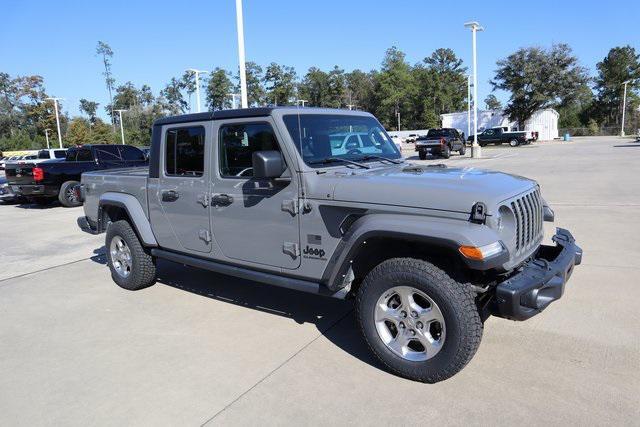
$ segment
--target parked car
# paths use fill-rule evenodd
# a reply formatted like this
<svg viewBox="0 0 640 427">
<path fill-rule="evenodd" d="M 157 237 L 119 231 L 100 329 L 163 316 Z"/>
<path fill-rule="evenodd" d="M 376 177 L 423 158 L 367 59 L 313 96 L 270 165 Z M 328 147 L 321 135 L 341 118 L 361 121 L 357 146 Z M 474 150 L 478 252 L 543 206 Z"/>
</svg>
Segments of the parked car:
<svg viewBox="0 0 640 427">
<path fill-rule="evenodd" d="M 444 128 L 440 129 L 430 129 L 425 136 L 418 137 L 415 144 L 415 151 L 418 152 L 420 160 L 425 160 L 428 154 L 438 155 L 446 159 L 450 158 L 451 152 L 457 151 L 460 155 L 464 155 L 466 151 L 466 144 L 464 139 L 456 129 L 450 128 Z"/>
<path fill-rule="evenodd" d="M 64 160 L 38 163 L 16 164 L 8 164 L 5 174 L 13 191 L 22 195 L 34 203 L 47 205 L 57 198 L 64 207 L 71 207 L 81 205 L 76 188 L 81 180 L 81 174 L 88 171 L 146 165 L 147 161 L 142 151 L 132 146 L 126 145 L 88 145 L 80 147 L 68 149 Z"/>
<path fill-rule="evenodd" d="M 581 262 L 582 252 L 569 231 L 558 229 L 552 246 L 543 245 L 543 220 L 553 221 L 553 211 L 546 205 L 536 181 L 499 172 L 413 165 L 404 161 L 379 122 L 369 113 L 346 110 L 282 107 L 216 111 L 159 119 L 153 124 L 151 158 L 148 169 L 137 168 L 83 173 L 80 193 L 84 201 L 84 216 L 77 220 L 83 231 L 104 233 L 108 265 L 114 282 L 126 290 L 138 290 L 152 285 L 156 279 L 156 259 L 164 259 L 191 266 L 315 294 L 354 299 L 358 325 L 372 353 L 393 373 L 418 381 L 437 382 L 453 376 L 469 362 L 479 347 L 484 321 L 490 314 L 514 320 L 524 320 L 536 315 L 561 296 L 575 265 Z M 374 154 L 335 154 L 330 135 L 354 129 L 379 137 Z"/>
<path fill-rule="evenodd" d="M 19 203 L 24 201 L 23 197 L 13 192 L 10 185 L 9 185 L 4 177 L 0 177 L 0 201 L 4 203 Z"/>
<path fill-rule="evenodd" d="M 527 144 L 528 140 L 525 132 L 510 132 L 506 131 L 502 128 L 491 128 L 484 131 L 477 136 L 478 144 L 483 147 L 489 144 L 493 144 L 500 145 L 507 142 L 511 147 L 517 147 L 518 145 Z M 473 136 L 471 135 L 468 139 L 469 141 L 473 141 Z"/>
<path fill-rule="evenodd" d="M 417 134 L 410 134 L 405 138 L 405 142 L 410 143 L 415 143 L 417 139 L 420 136 Z"/>
<path fill-rule="evenodd" d="M 38 151 L 36 159 L 32 160 L 31 163 L 41 163 L 45 161 L 56 160 L 56 159 L 61 160 L 66 158 L 67 149 L 43 149 Z"/>
</svg>

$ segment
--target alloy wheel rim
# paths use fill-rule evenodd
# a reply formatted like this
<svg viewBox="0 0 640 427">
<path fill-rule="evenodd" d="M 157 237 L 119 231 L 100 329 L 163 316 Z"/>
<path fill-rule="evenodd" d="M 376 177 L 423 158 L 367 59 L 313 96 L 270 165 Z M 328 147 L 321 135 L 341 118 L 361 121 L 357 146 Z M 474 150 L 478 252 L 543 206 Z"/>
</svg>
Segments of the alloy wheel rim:
<svg viewBox="0 0 640 427">
<path fill-rule="evenodd" d="M 388 349 L 398 356 L 406 360 L 417 362 L 428 360 L 432 358 L 441 350 L 446 338 L 446 330 L 444 318 L 442 312 L 434 300 L 422 291 L 410 286 L 397 286 L 386 290 L 379 298 L 374 309 L 374 320 L 378 336 Z"/>
<path fill-rule="evenodd" d="M 127 244 L 121 236 L 115 236 L 111 241 L 110 248 L 110 252 L 112 265 L 117 274 L 121 277 L 126 279 L 131 274 L 132 266 L 132 261 L 131 252 Z"/>
</svg>

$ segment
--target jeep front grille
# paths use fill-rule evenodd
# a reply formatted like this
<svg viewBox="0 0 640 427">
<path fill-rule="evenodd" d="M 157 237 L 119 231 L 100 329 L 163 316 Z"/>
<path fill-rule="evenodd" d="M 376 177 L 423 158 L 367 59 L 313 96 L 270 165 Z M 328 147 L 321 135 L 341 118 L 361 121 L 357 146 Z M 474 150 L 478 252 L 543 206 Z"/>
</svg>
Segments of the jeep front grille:
<svg viewBox="0 0 640 427">
<path fill-rule="evenodd" d="M 515 244 L 516 256 L 536 245 L 542 239 L 543 233 L 543 207 L 542 200 L 538 187 L 535 190 L 511 200 L 509 204 L 515 216 L 516 228 Z"/>
</svg>

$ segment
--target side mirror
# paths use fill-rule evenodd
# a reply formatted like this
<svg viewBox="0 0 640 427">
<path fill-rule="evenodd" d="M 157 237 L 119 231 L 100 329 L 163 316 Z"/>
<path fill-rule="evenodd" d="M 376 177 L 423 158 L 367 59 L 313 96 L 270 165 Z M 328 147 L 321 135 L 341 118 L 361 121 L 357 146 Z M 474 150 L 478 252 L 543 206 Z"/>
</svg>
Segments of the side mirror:
<svg viewBox="0 0 640 427">
<path fill-rule="evenodd" d="M 268 179 L 277 178 L 281 176 L 286 168 L 284 160 L 280 151 L 270 150 L 268 151 L 259 151 L 253 152 L 252 156 L 253 178 Z"/>
</svg>

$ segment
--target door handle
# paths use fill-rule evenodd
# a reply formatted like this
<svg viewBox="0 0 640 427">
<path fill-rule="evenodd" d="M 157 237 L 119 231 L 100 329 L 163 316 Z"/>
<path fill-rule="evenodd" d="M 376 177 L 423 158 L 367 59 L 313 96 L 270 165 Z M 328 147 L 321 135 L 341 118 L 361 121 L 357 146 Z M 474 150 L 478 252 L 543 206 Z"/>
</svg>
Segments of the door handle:
<svg viewBox="0 0 640 427">
<path fill-rule="evenodd" d="M 213 205 L 222 206 L 227 206 L 233 203 L 233 197 L 229 195 L 225 194 L 220 194 L 213 196 L 212 203 Z"/>
<path fill-rule="evenodd" d="M 171 202 L 175 201 L 179 198 L 179 194 L 177 191 L 173 190 L 164 190 L 166 191 L 162 191 L 161 195 L 163 203 L 164 202 Z"/>
</svg>

